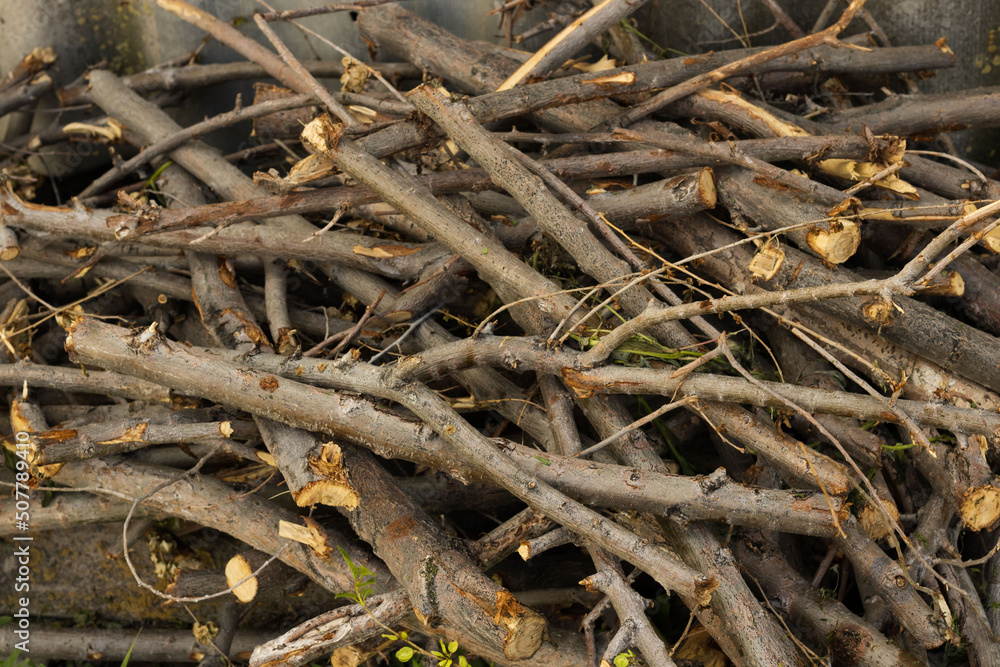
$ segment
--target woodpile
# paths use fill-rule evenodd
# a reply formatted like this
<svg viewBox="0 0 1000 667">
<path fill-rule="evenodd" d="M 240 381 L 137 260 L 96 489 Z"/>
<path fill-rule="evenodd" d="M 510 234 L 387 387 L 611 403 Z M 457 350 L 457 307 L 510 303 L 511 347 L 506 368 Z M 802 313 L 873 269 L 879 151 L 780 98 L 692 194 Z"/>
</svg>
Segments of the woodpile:
<svg viewBox="0 0 1000 667">
<path fill-rule="evenodd" d="M 1000 125 L 1000 91 L 983 89 L 923 96 L 919 80 L 955 63 L 948 45 L 892 46 L 863 30 L 864 0 L 853 0 L 829 26 L 806 35 L 772 0 L 766 3 L 794 38 L 779 45 L 659 59 L 627 22 L 642 0 L 604 0 L 577 14 L 556 2 L 549 22 L 555 36 L 536 52 L 465 40 L 393 3 L 365 0 L 344 6 L 254 16 L 274 50 L 183 0 L 158 4 L 247 59 L 227 65 L 176 64 L 122 77 L 97 67 L 76 84 L 52 90 L 53 53 L 38 49 L 0 81 L 0 114 L 31 111 L 41 99 L 89 109 L 89 118 L 10 138 L 0 146 L 0 362 L 10 404 L 5 481 L 31 489 L 31 535 L 117 521 L 117 547 L 133 586 L 197 615 L 194 640 L 159 629 L 137 639 L 138 654 L 169 662 L 237 660 L 254 666 L 386 664 L 387 656 L 433 664 L 561 665 L 879 665 L 1000 664 L 1000 227 L 1000 179 L 952 151 L 946 132 Z M 281 40 L 284 22 L 351 8 L 374 61 L 300 62 Z M 61 631 L 55 611 L 32 620 L 54 656 L 123 658 L 121 633 Z M 183 128 L 167 111 L 236 79 L 257 81 L 255 102 Z M 69 136 L 79 149 L 105 158 L 101 170 L 48 178 L 29 167 L 28 156 Z M 328 611 L 248 623 L 245 611 L 305 592 Z M 253 138 L 222 151 L 201 137 L 252 120 Z M 184 555 L 193 535 L 218 533 L 220 557 Z M 18 534 L 14 488 L 0 503 L 3 536 Z M 612 55 L 594 65 L 576 57 L 596 40 Z M 508 36 L 526 4 L 516 0 L 503 9 Z"/>
</svg>

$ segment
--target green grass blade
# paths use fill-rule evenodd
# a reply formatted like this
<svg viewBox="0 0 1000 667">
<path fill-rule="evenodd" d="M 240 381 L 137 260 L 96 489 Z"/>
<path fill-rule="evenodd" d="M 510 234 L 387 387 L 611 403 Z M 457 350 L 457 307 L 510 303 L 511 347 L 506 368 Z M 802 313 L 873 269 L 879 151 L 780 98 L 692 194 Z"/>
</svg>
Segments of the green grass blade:
<svg viewBox="0 0 1000 667">
<path fill-rule="evenodd" d="M 139 637 L 141 633 L 142 628 L 140 628 L 130 647 L 123 660 L 121 667 L 127 667 L 129 661 L 133 650 Z"/>
</svg>

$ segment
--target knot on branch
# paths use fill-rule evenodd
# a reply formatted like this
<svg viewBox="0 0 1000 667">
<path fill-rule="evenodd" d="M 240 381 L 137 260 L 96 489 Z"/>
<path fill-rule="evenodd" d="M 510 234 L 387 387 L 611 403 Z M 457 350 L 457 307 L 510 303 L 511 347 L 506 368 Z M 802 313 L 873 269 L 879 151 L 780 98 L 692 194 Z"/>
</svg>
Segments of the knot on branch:
<svg viewBox="0 0 1000 667">
<path fill-rule="evenodd" d="M 146 230 L 154 228 L 160 219 L 163 210 L 153 201 L 146 201 L 134 198 L 123 190 L 118 192 L 118 204 L 125 211 L 126 215 L 114 216 L 110 217 L 107 222 L 108 227 L 114 229 L 116 239 L 121 240 L 141 229 Z"/>
<path fill-rule="evenodd" d="M 128 346 L 132 351 L 147 354 L 151 352 L 162 342 L 166 340 L 164 336 L 159 332 L 157 322 L 154 322 L 145 329 L 139 330 L 133 330 L 129 340 Z"/>
<path fill-rule="evenodd" d="M 419 355 L 409 355 L 399 359 L 392 370 L 392 374 L 396 382 L 402 382 L 411 377 L 419 368 L 424 363 Z"/>
<path fill-rule="evenodd" d="M 872 297 L 863 301 L 862 308 L 862 315 L 866 321 L 879 327 L 887 326 L 892 323 L 893 319 L 894 309 L 892 302 L 882 297 Z"/>
<path fill-rule="evenodd" d="M 729 481 L 727 474 L 724 468 L 719 468 L 710 474 L 701 478 L 700 483 L 703 492 L 708 495 L 721 488 Z"/>
</svg>

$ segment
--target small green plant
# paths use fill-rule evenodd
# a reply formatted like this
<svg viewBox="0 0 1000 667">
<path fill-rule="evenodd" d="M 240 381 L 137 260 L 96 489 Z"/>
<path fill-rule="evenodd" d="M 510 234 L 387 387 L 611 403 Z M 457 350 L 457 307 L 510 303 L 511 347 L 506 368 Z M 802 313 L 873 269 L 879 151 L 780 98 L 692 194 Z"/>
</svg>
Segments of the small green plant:
<svg viewBox="0 0 1000 667">
<path fill-rule="evenodd" d="M 905 451 L 914 447 L 918 446 L 917 443 L 910 443 L 895 443 L 894 445 L 884 444 L 881 445 L 882 449 L 894 453 L 896 460 L 901 463 L 906 461 Z"/>
<path fill-rule="evenodd" d="M 395 654 L 396 659 L 403 663 L 411 662 L 415 665 L 423 665 L 422 657 L 436 660 L 437 667 L 470 667 L 470 663 L 464 655 L 459 654 L 458 641 L 447 642 L 440 641 L 440 651 L 428 651 L 413 643 L 405 631 L 396 632 L 377 619 L 367 605 L 367 599 L 372 595 L 376 578 L 374 574 L 363 565 L 355 565 L 343 547 L 337 547 L 351 572 L 354 586 L 353 592 L 344 592 L 336 594 L 335 598 L 346 598 L 361 606 L 368 615 L 387 631 L 381 637 L 394 641 L 403 641 L 406 645 L 398 649 Z"/>
<path fill-rule="evenodd" d="M 614 667 L 628 667 L 631 665 L 639 664 L 641 662 L 631 649 L 627 651 L 616 655 L 613 661 Z"/>
<path fill-rule="evenodd" d="M 416 664 L 422 664 L 418 651 L 423 655 L 437 660 L 438 667 L 452 667 L 456 664 L 460 667 L 471 667 L 466 657 L 458 653 L 458 642 L 454 640 L 446 644 L 442 639 L 439 643 L 441 650 L 428 652 L 420 649 L 411 644 L 398 649 L 395 655 L 396 659 L 403 663 L 412 661 Z M 401 638 L 391 635 L 382 635 L 387 638 Z M 405 631 L 399 634 L 405 637 Z"/>
<path fill-rule="evenodd" d="M 18 659 L 22 652 L 18 649 L 14 649 L 9 655 L 0 662 L 0 667 L 42 667 L 36 663 L 34 663 L 28 658 Z"/>
<path fill-rule="evenodd" d="M 338 546 L 339 551 L 347 564 L 351 572 L 353 580 L 354 588 L 354 592 L 344 592 L 336 594 L 335 598 L 344 598 L 349 599 L 362 606 L 371 615 L 364 601 L 372 594 L 375 581 L 375 575 L 367 568 L 363 565 L 359 566 L 355 565 L 343 548 Z"/>
</svg>

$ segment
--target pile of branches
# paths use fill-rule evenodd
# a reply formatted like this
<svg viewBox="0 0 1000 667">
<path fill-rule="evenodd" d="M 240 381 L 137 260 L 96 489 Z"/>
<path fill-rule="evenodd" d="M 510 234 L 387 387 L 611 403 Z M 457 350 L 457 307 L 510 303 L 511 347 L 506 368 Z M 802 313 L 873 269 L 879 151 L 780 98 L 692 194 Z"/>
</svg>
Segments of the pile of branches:
<svg viewBox="0 0 1000 667">
<path fill-rule="evenodd" d="M 275 52 L 181 0 L 158 3 L 248 58 L 232 65 L 179 64 L 121 78 L 103 69 L 56 93 L 64 106 L 92 105 L 91 120 L 16 138 L 4 146 L 1 381 L 12 389 L 8 450 L 30 465 L 29 485 L 63 500 L 32 510 L 32 531 L 124 520 L 123 550 L 156 519 L 170 516 L 232 536 L 232 561 L 213 570 L 181 569 L 159 594 L 178 603 L 234 595 L 243 604 L 305 578 L 328 592 L 329 612 L 301 623 L 282 617 L 257 634 L 250 665 L 299 665 L 329 657 L 352 666 L 387 654 L 457 664 L 477 657 L 503 665 L 873 665 L 1000 664 L 1000 483 L 1000 371 L 999 182 L 951 152 L 945 131 L 997 124 L 996 90 L 920 95 L 920 79 L 955 62 L 946 44 L 892 48 L 881 32 L 846 35 L 868 15 L 856 0 L 834 24 L 807 35 L 769 1 L 795 39 L 781 45 L 659 60 L 623 21 L 642 2 L 600 1 L 535 53 L 464 40 L 392 3 L 362 2 L 356 26 L 384 63 L 303 63 L 293 57 L 271 25 L 309 12 L 255 16 Z M 161 109 L 222 81 L 272 77 L 252 104 L 183 129 Z M 60 180 L 58 193 L 25 166 L 27 156 L 71 132 L 82 151 L 112 155 L 98 178 Z M 53 91 L 41 50 L 2 81 L 0 110 L 26 109 Z M 253 118 L 257 143 L 226 156 L 199 136 Z M 620 63 L 562 67 L 597 38 Z M 241 614 L 219 617 L 215 648 L 227 653 Z M 4 535 L 13 534 L 14 497 L 1 503 Z M 526 2 L 506 6 L 508 29 Z M 342 75 L 339 93 L 316 81 Z"/>
</svg>

